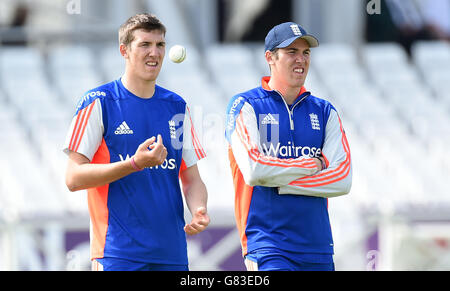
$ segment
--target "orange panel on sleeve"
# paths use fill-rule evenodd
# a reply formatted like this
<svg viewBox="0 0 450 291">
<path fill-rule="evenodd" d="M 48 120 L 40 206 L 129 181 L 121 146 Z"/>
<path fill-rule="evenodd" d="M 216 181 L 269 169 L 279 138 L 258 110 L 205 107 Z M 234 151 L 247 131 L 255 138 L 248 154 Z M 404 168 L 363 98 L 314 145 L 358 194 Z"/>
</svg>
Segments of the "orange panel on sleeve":
<svg viewBox="0 0 450 291">
<path fill-rule="evenodd" d="M 102 258 L 103 256 L 108 225 L 108 219 L 109 213 L 107 204 L 108 196 L 109 184 L 103 186 L 88 189 L 88 205 L 91 221 L 91 232 L 90 236 L 91 244 L 91 260 L 97 258 Z M 91 163 L 104 164 L 110 163 L 110 154 L 104 139 L 103 140 Z"/>
</svg>

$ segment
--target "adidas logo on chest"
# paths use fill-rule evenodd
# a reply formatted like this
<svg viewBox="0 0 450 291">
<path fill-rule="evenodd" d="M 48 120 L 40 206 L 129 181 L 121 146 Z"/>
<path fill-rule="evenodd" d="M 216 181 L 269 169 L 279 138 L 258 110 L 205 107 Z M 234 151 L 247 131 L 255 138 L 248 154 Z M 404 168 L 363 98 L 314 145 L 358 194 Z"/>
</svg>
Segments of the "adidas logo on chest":
<svg viewBox="0 0 450 291">
<path fill-rule="evenodd" d="M 266 116 L 262 119 L 261 124 L 265 125 L 268 124 L 273 124 L 278 125 L 279 123 L 271 113 L 270 113 L 266 115 L 264 115 Z"/>
<path fill-rule="evenodd" d="M 114 134 L 116 135 L 120 135 L 133 134 L 133 130 L 129 127 L 125 121 L 123 121 L 120 125 L 115 131 Z"/>
</svg>

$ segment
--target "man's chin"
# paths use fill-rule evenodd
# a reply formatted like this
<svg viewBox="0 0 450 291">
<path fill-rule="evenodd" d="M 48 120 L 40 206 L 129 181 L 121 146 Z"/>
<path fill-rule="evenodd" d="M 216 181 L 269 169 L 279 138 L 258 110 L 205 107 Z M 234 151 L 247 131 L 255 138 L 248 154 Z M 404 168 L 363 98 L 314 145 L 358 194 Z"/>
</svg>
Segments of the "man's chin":
<svg viewBox="0 0 450 291">
<path fill-rule="evenodd" d="M 158 73 L 146 74 L 142 74 L 141 77 L 142 80 L 148 82 L 152 82 L 156 81 L 156 80 L 159 75 L 159 71 Z"/>
</svg>

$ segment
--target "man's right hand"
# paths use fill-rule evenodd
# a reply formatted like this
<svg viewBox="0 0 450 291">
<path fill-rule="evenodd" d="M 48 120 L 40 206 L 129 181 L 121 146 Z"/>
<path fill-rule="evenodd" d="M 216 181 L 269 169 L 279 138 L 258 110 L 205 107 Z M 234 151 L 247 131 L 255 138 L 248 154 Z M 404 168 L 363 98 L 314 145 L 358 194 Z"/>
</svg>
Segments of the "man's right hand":
<svg viewBox="0 0 450 291">
<path fill-rule="evenodd" d="M 325 169 L 326 168 L 325 164 L 326 166 L 325 159 L 324 161 L 323 157 L 318 157 L 320 158 L 314 158 L 315 164 L 316 162 L 316 167 L 318 168 L 318 172 L 319 172 Z"/>
<path fill-rule="evenodd" d="M 164 162 L 167 156 L 167 150 L 163 143 L 162 138 L 159 133 L 156 143 L 155 140 L 155 136 L 148 139 L 141 144 L 139 146 L 134 156 L 134 161 L 137 166 L 142 169 L 148 167 L 152 167 L 160 165 Z"/>
</svg>

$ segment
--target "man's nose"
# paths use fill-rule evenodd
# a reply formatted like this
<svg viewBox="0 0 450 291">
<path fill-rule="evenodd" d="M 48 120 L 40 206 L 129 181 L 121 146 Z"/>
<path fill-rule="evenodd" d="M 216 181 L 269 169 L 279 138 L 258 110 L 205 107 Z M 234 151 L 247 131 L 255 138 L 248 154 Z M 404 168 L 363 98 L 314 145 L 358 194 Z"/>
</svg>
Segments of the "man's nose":
<svg viewBox="0 0 450 291">
<path fill-rule="evenodd" d="M 148 56 L 159 56 L 161 54 L 159 50 L 156 46 L 151 46 L 148 50 Z"/>
<path fill-rule="evenodd" d="M 306 63 L 307 59 L 307 57 L 301 54 L 298 56 L 297 55 L 296 62 L 301 63 Z"/>
</svg>

